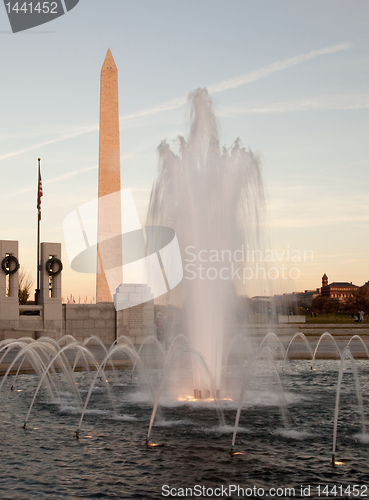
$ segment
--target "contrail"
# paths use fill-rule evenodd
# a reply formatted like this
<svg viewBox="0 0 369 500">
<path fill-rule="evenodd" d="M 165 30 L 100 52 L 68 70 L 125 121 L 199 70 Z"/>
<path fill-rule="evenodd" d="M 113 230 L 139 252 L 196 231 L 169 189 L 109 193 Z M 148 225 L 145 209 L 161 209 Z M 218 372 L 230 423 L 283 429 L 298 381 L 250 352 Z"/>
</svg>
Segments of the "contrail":
<svg viewBox="0 0 369 500">
<path fill-rule="evenodd" d="M 369 94 L 353 94 L 351 95 L 328 95 L 318 96 L 313 98 L 282 102 L 257 106 L 246 103 L 222 107 L 217 117 L 232 117 L 244 114 L 267 114 L 284 113 L 305 111 L 318 110 L 346 110 L 369 109 Z"/>
<path fill-rule="evenodd" d="M 72 171 L 73 172 L 68 172 L 62 175 L 43 181 L 44 186 L 52 184 L 61 180 L 64 180 L 68 178 L 72 178 L 86 172 L 93 170 L 97 170 L 98 166 L 94 165 L 95 166 L 84 167 L 78 170 Z M 30 185 L 16 190 L 2 197 L 2 199 L 6 199 L 10 198 L 14 196 L 18 196 L 25 193 L 34 191 L 35 187 L 34 185 Z"/>
<path fill-rule="evenodd" d="M 273 63 L 251 72 L 231 79 L 216 83 L 207 86 L 209 93 L 217 93 L 235 88 L 258 80 L 266 77 L 272 74 L 302 63 L 318 56 L 333 53 L 350 48 L 352 45 L 348 43 L 342 43 L 336 45 L 316 50 Z M 121 116 L 119 120 L 127 120 L 156 113 L 180 108 L 186 101 L 187 97 L 183 96 L 171 100 L 150 108 L 145 109 L 135 113 Z"/>
<path fill-rule="evenodd" d="M 297 65 L 321 55 L 329 54 L 350 48 L 352 44 L 343 43 L 313 51 L 276 62 L 244 75 L 207 86 L 209 93 L 216 93 L 236 88 L 243 85 L 253 82 L 277 72 Z"/>
<path fill-rule="evenodd" d="M 78 129 L 71 133 L 63 135 L 53 139 L 39 143 L 33 145 L 26 148 L 8 153 L 4 155 L 0 156 L 0 161 L 15 156 L 49 145 L 55 143 L 81 135 L 88 133 L 92 131 L 98 130 L 98 125 L 94 125 L 92 126 L 88 126 Z"/>
<path fill-rule="evenodd" d="M 342 43 L 336 45 L 316 50 L 270 64 L 252 72 L 227 80 L 209 85 L 207 88 L 210 93 L 217 93 L 236 88 L 246 84 L 251 83 L 283 70 L 302 63 L 321 55 L 330 54 L 350 48 L 353 45 L 346 43 Z M 55 143 L 89 133 L 98 130 L 98 124 L 79 128 L 74 132 L 40 143 L 0 156 L 0 161 L 12 157 Z M 147 116 L 166 111 L 177 109 L 184 105 L 187 99 L 186 95 L 165 102 L 153 107 L 148 108 L 129 114 L 120 116 L 120 121 L 127 121 L 141 117 Z"/>
</svg>

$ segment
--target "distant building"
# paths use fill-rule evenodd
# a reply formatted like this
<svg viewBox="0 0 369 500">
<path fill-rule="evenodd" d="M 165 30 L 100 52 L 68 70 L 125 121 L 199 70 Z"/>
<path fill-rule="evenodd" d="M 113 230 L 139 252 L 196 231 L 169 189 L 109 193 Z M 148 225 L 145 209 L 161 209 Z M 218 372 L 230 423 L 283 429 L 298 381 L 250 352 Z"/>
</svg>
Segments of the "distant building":
<svg viewBox="0 0 369 500">
<path fill-rule="evenodd" d="M 319 292 L 319 288 L 311 290 L 306 290 L 303 292 L 295 292 L 296 297 L 298 301 L 301 301 L 302 305 L 304 305 L 310 307 L 312 304 L 313 299 L 318 296 L 319 296 L 320 290 Z"/>
<path fill-rule="evenodd" d="M 301 307 L 310 308 L 315 297 L 319 296 L 320 290 L 318 287 L 317 289 L 301 291 L 299 292 L 285 293 L 282 295 L 274 295 L 273 299 L 274 305 L 277 311 L 281 314 L 289 314 L 297 307 Z"/>
<path fill-rule="evenodd" d="M 344 302 L 350 297 L 352 297 L 354 292 L 359 289 L 359 286 L 354 285 L 353 283 L 345 282 L 335 282 L 328 284 L 328 278 L 325 273 L 322 278 L 321 296 L 339 300 L 339 301 Z"/>
<path fill-rule="evenodd" d="M 278 314 L 282 314 L 291 315 L 298 307 L 303 307 L 307 309 L 311 308 L 313 300 L 319 296 L 332 298 L 340 302 L 345 302 L 348 298 L 353 296 L 354 292 L 361 287 L 348 282 L 335 282 L 328 284 L 328 278 L 325 273 L 322 277 L 322 287 L 314 289 L 297 292 L 287 293 L 271 296 L 255 296 L 250 299 L 253 306 L 254 311 L 266 311 L 269 309 Z M 363 286 L 369 287 L 369 280 Z"/>
</svg>

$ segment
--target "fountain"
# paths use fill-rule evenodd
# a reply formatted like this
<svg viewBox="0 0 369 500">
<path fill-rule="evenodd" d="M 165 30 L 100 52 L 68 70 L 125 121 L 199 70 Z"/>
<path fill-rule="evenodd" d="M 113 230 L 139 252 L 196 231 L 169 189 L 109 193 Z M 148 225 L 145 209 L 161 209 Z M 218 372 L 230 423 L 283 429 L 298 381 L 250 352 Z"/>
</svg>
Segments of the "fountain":
<svg viewBox="0 0 369 500">
<path fill-rule="evenodd" d="M 177 153 L 172 151 L 165 140 L 159 145 L 159 174 L 151 195 L 147 224 L 173 227 L 178 237 L 185 269 L 184 279 L 173 295 L 186 312 L 186 333 L 189 345 L 201 356 L 208 370 L 208 374 L 198 368 L 194 360 L 192 394 L 215 397 L 221 393 L 224 340 L 227 329 L 226 322 L 236 298 L 236 287 L 242 286 L 242 276 L 234 272 L 235 263 L 239 269 L 246 262 L 241 248 L 249 248 L 260 243 L 260 227 L 263 214 L 263 190 L 258 158 L 251 152 L 245 149 L 237 139 L 230 149 L 219 147 L 217 125 L 212 104 L 206 89 L 198 89 L 190 95 L 190 133 L 187 141 L 182 137 L 178 138 Z M 232 279 L 233 274 L 239 278 Z"/>
<path fill-rule="evenodd" d="M 7 369 L 0 383 L 0 434 L 2 449 L 0 492 L 4 498 L 40 498 L 40 492 L 58 498 L 58 493 L 101 498 L 101 489 L 118 498 L 161 498 L 163 485 L 178 488 L 185 484 L 214 488 L 214 484 L 235 485 L 264 488 L 269 483 L 299 491 L 306 483 L 316 490 L 323 484 L 330 490 L 338 482 L 348 488 L 347 479 L 362 488 L 365 483 L 368 436 L 366 429 L 369 388 L 369 368 L 367 359 L 355 359 L 352 354 L 367 356 L 367 346 L 355 338 L 345 342 L 337 340 L 338 360 L 318 358 L 302 332 L 292 338 L 309 344 L 310 360 L 287 360 L 293 344 L 282 342 L 270 333 L 263 338 L 252 338 L 252 350 L 243 348 L 251 342 L 238 333 L 226 354 L 227 363 L 222 372 L 228 383 L 222 385 L 223 396 L 215 400 L 171 398 L 173 393 L 163 391 L 176 363 L 187 355 L 205 362 L 187 343 L 183 335 L 178 335 L 165 353 L 155 343 L 156 355 L 147 357 L 147 343 L 137 350 L 127 338 L 119 338 L 109 349 L 91 344 L 97 339 L 86 339 L 83 346 L 69 335 L 58 342 L 42 338 L 35 341 L 29 338 L 0 341 L 0 355 Z M 321 356 L 331 339 L 326 335 L 316 341 Z M 13 490 L 20 477 L 23 485 L 19 497 Z M 134 369 L 118 369 L 129 358 Z M 234 351 L 244 354 L 244 362 L 235 359 Z M 278 349 L 273 349 L 272 340 L 276 342 Z M 63 475 L 55 474 L 62 467 Z M 225 458 L 230 447 L 230 458 Z"/>
<path fill-rule="evenodd" d="M 236 263 L 243 265 L 242 245 L 257 248 L 262 242 L 263 194 L 258 159 L 237 140 L 230 149 L 220 149 L 216 123 L 209 97 L 204 89 L 191 94 L 191 130 L 187 141 L 179 137 L 176 153 L 164 141 L 159 147 L 159 175 L 152 191 L 147 224 L 173 227 L 179 238 L 186 276 L 180 286 L 170 292 L 170 300 L 178 315 L 172 322 L 165 347 L 155 338 L 147 337 L 139 348 L 126 337 L 119 337 L 109 349 L 93 336 L 82 343 L 68 335 L 59 340 L 26 338 L 0 341 L 0 365 L 5 366 L 0 385 L 0 438 L 2 445 L 0 497 L 15 499 L 66 498 L 160 498 L 171 495 L 178 496 L 181 486 L 193 491 L 195 486 L 216 496 L 214 485 L 227 485 L 226 492 L 234 494 L 244 487 L 244 496 L 255 498 L 268 494 L 267 485 L 278 487 L 278 498 L 321 495 L 325 486 L 329 492 L 338 484 L 347 489 L 351 483 L 359 485 L 359 494 L 366 495 L 368 435 L 366 431 L 369 385 L 368 347 L 362 338 L 356 335 L 346 342 L 326 332 L 313 342 L 300 331 L 287 340 L 270 331 L 265 337 L 244 335 L 230 319 L 238 287 L 244 284 L 230 279 Z M 305 360 L 290 359 L 297 342 L 302 343 Z M 324 359 L 324 345 L 333 343 L 336 359 Z"/>
</svg>

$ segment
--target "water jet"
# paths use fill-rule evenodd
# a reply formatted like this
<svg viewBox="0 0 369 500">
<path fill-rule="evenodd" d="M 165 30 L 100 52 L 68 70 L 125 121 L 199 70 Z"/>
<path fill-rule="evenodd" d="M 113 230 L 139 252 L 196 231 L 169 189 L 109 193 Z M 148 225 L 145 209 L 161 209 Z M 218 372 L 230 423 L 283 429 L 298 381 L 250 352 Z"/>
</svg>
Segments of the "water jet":
<svg viewBox="0 0 369 500">
<path fill-rule="evenodd" d="M 365 342 L 356 338 L 346 348 L 328 332 L 314 344 L 300 331 L 287 341 L 270 332 L 264 337 L 253 335 L 252 325 L 237 325 L 230 320 L 230 311 L 241 284 L 221 279 L 232 271 L 232 262 L 216 261 L 218 255 L 234 255 L 245 243 L 256 247 L 262 241 L 263 193 L 258 157 L 250 150 L 245 150 L 238 139 L 230 148 L 220 148 L 216 122 L 209 97 L 203 89 L 191 95 L 192 124 L 188 140 L 179 137 L 177 152 L 173 152 L 165 141 L 159 147 L 159 174 L 151 195 L 147 225 L 165 225 L 174 229 L 182 246 L 182 254 L 191 261 L 196 247 L 196 264 L 205 255 L 209 261 L 200 275 L 198 266 L 190 267 L 181 285 L 172 291 L 170 298 L 180 315 L 167 350 L 157 341 L 144 340 L 141 347 L 134 346 L 129 339 L 121 337 L 108 348 L 100 344 L 97 357 L 91 349 L 92 338 L 80 343 L 68 335 L 59 341 L 23 339 L 0 341 L 0 352 L 14 355 L 0 384 L 0 424 L 4 464 L 21 463 L 19 457 L 28 454 L 32 436 L 18 437 L 22 416 L 27 415 L 23 425 L 25 430 L 31 412 L 39 427 L 44 426 L 49 436 L 51 450 L 60 449 L 66 477 L 76 488 L 80 486 L 80 475 L 104 482 L 112 497 L 122 497 L 119 487 L 125 472 L 137 491 L 142 487 L 142 470 L 150 470 L 150 481 L 145 484 L 145 495 L 154 498 L 156 488 L 170 479 L 179 484 L 185 479 L 196 484 L 216 475 L 224 482 L 237 484 L 245 469 L 244 456 L 234 448 L 247 450 L 247 457 L 257 454 L 257 460 L 247 460 L 248 480 L 280 481 L 282 476 L 288 484 L 295 484 L 296 471 L 305 483 L 319 476 L 323 463 L 340 464 L 336 460 L 338 425 L 338 415 L 342 424 L 339 432 L 350 459 L 359 457 L 349 479 L 359 484 L 367 473 L 365 439 L 356 443 L 352 438 L 359 431 L 365 437 L 365 408 L 367 411 L 369 370 L 367 360 L 355 363 L 351 350 L 355 345 L 368 353 Z M 293 344 L 299 338 L 310 353 L 308 362 L 291 360 L 291 370 L 283 370 Z M 341 359 L 325 361 L 315 356 L 326 340 L 334 343 Z M 11 369 L 18 370 L 17 384 L 22 384 L 23 393 L 1 391 L 7 383 L 13 388 Z M 43 455 L 37 441 L 32 440 L 33 452 L 44 464 L 55 457 Z M 74 436 L 79 443 L 71 459 L 70 444 L 65 445 L 65 435 L 70 436 L 77 426 Z M 139 453 L 146 435 L 145 444 L 159 460 L 148 460 Z M 348 356 L 352 364 L 355 378 L 344 374 L 342 362 Z M 153 368 L 143 357 L 147 349 L 152 349 L 158 361 Z M 19 368 L 23 362 L 29 363 L 36 375 L 20 375 Z M 130 370 L 115 370 L 116 358 L 129 362 Z M 362 403 L 357 406 L 350 407 L 351 392 Z M 223 460 L 228 449 L 229 456 L 241 455 L 239 460 Z M 355 369 L 364 375 L 358 382 Z M 98 448 L 92 436 L 104 444 Z M 272 341 L 278 345 L 277 350 L 271 348 Z M 149 441 L 154 431 L 155 443 Z M 306 461 L 301 473 L 301 459 Z M 165 454 L 158 444 L 166 446 Z M 109 470 L 109 481 L 103 475 Z M 105 376 L 109 368 L 113 376 Z M 195 279 L 187 279 L 195 272 Z"/>
</svg>

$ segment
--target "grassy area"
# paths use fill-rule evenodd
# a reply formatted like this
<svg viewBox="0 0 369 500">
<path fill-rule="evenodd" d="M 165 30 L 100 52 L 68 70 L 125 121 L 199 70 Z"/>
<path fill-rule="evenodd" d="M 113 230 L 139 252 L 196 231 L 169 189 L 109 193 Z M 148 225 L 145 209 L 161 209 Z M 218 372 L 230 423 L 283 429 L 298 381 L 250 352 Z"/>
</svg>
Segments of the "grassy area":
<svg viewBox="0 0 369 500">
<path fill-rule="evenodd" d="M 350 315 L 338 314 L 319 314 L 315 317 L 311 317 L 309 314 L 305 316 L 306 320 L 306 324 L 335 324 L 340 325 L 344 324 L 351 325 L 361 325 L 365 327 L 369 324 L 369 318 L 365 317 L 361 323 L 356 323 L 355 318 L 351 318 Z M 270 323 L 273 324 L 278 323 L 278 317 L 273 318 L 272 322 L 270 322 L 270 319 L 267 314 L 253 314 L 243 318 L 238 322 L 242 323 L 255 324 L 266 324 Z"/>
<path fill-rule="evenodd" d="M 317 316 L 312 317 L 309 315 L 306 316 L 306 323 L 311 324 L 325 324 L 323 323 L 332 324 L 336 323 L 339 324 L 355 324 L 355 318 L 351 318 L 349 315 L 335 314 L 318 314 Z M 369 323 L 368 318 L 364 318 L 363 322 L 359 324 Z"/>
</svg>

